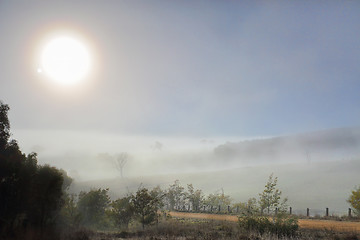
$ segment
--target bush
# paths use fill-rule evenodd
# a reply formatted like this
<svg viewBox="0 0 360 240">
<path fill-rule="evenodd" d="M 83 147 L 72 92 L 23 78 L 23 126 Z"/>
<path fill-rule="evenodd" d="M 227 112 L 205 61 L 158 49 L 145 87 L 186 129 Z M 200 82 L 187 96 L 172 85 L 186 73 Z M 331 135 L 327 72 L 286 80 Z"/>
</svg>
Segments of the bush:
<svg viewBox="0 0 360 240">
<path fill-rule="evenodd" d="M 269 231 L 272 233 L 277 235 L 278 236 L 295 236 L 297 231 L 299 228 L 297 219 L 293 217 L 289 217 L 285 216 L 286 217 L 277 217 L 275 218 L 275 222 L 271 225 L 272 227 L 273 228 Z"/>
<path fill-rule="evenodd" d="M 298 229 L 299 228 L 297 219 L 291 217 L 285 216 L 278 216 L 271 219 L 267 217 L 263 216 L 245 216 L 243 217 L 239 217 L 239 224 L 240 228 L 248 232 L 257 232 L 261 235 L 268 233 L 276 235 L 279 237 L 288 237 L 295 236 Z"/>
<path fill-rule="evenodd" d="M 347 201 L 349 202 L 352 207 L 353 210 L 356 215 L 360 217 L 360 186 L 353 190 Z"/>
</svg>

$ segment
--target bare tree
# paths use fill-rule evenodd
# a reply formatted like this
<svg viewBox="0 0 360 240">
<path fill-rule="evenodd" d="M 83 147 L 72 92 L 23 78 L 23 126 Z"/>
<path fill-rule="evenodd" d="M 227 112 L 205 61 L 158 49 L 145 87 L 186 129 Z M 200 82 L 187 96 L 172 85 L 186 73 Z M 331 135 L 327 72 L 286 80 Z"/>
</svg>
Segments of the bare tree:
<svg viewBox="0 0 360 240">
<path fill-rule="evenodd" d="M 116 169 L 120 172 L 121 178 L 123 178 L 123 169 L 126 164 L 129 157 L 129 155 L 125 152 L 121 152 L 123 153 L 118 154 L 116 157 L 115 161 L 114 161 Z"/>
</svg>

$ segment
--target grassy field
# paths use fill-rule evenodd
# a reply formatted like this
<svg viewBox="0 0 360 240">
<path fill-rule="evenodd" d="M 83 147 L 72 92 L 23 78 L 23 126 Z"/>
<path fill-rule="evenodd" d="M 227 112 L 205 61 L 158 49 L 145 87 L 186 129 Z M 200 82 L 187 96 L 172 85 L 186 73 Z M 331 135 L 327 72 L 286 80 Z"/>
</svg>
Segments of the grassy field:
<svg viewBox="0 0 360 240">
<path fill-rule="evenodd" d="M 161 218 L 158 223 L 148 226 L 143 229 L 136 221 L 127 229 L 101 232 L 99 231 L 92 231 L 84 229 L 80 229 L 62 238 L 69 240 L 112 240 L 129 239 L 133 240 L 137 239 L 156 240 L 172 239 L 173 240 L 196 240 L 194 239 L 207 240 L 217 239 L 222 240 L 360 240 L 359 222 L 350 222 L 327 220 L 300 219 L 299 221 L 301 228 L 297 230 L 295 234 L 290 236 L 277 235 L 266 232 L 262 234 L 255 231 L 247 231 L 240 227 L 236 216 L 210 214 L 170 212 L 171 218 Z"/>
<path fill-rule="evenodd" d="M 322 230 L 324 229 L 329 230 L 333 230 L 341 232 L 355 232 L 360 233 L 360 222 L 351 222 L 343 221 L 325 220 L 303 219 L 299 219 L 299 224 L 300 228 L 313 229 L 318 229 Z M 236 222 L 238 221 L 238 217 L 233 215 L 223 215 L 213 214 L 195 213 L 175 212 L 171 212 L 170 215 L 174 217 L 186 218 L 205 219 L 220 220 Z"/>
<path fill-rule="evenodd" d="M 145 230 L 138 228 L 132 228 L 127 231 L 115 232 L 95 232 L 82 234 L 82 232 L 73 238 L 66 238 L 70 240 L 112 240 L 129 239 L 133 240 L 137 239 L 156 240 L 172 239 L 173 240 L 194 240 L 198 239 L 203 240 L 286 240 L 360 240 L 360 234 L 353 232 L 342 232 L 331 230 L 321 229 L 300 229 L 295 236 L 287 237 L 283 237 L 267 233 L 261 235 L 257 232 L 245 232 L 241 230 L 236 222 L 230 221 L 224 221 L 182 218 L 174 218 L 159 223 L 159 224 L 146 227 Z"/>
</svg>

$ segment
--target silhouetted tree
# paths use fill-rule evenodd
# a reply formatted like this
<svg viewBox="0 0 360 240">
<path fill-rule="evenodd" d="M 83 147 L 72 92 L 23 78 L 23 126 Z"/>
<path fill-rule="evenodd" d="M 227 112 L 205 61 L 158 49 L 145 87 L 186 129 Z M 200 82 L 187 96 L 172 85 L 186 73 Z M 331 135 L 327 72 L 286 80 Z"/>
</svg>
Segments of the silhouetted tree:
<svg viewBox="0 0 360 240">
<path fill-rule="evenodd" d="M 116 169 L 120 172 L 120 175 L 122 179 L 123 177 L 123 169 L 126 164 L 128 160 L 129 156 L 126 152 L 123 152 L 117 155 L 115 160 L 114 161 Z"/>
<path fill-rule="evenodd" d="M 31 194 L 32 204 L 31 218 L 34 223 L 39 226 L 42 233 L 46 226 L 54 223 L 56 219 L 55 219 L 61 209 L 63 202 L 63 194 L 62 190 L 63 180 L 63 176 L 61 172 L 57 169 L 48 165 L 38 167 L 37 173 L 34 177 L 33 182 L 33 190 Z"/>
<path fill-rule="evenodd" d="M 0 239 L 15 238 L 15 235 L 27 228 L 31 228 L 35 231 L 40 230 L 38 238 L 42 238 L 45 227 L 53 225 L 60 209 L 62 205 L 63 183 L 63 174 L 58 169 L 48 166 L 39 166 L 37 162 L 37 156 L 35 152 L 27 155 L 23 154 L 15 140 L 10 140 L 10 123 L 7 115 L 10 108 L 7 105 L 0 102 Z"/>
<path fill-rule="evenodd" d="M 7 104 L 3 104 L 0 100 L 0 148 L 3 149 L 4 149 L 6 144 L 7 144 L 11 134 L 10 133 L 10 123 L 8 117 L 8 112 L 10 109 L 8 105 Z"/>
<path fill-rule="evenodd" d="M 77 207 L 77 196 L 74 194 L 70 194 L 66 193 L 63 198 L 64 200 L 64 204 L 61 210 L 61 218 L 62 222 L 61 223 L 66 226 L 74 227 L 78 227 L 80 223 L 81 219 L 81 215 Z"/>
</svg>

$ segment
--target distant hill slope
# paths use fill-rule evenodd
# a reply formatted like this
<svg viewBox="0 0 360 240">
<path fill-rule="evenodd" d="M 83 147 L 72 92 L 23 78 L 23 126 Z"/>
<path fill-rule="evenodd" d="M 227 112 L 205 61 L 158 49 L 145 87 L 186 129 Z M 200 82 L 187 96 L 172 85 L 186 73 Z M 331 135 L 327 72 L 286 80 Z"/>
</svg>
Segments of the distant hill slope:
<svg viewBox="0 0 360 240">
<path fill-rule="evenodd" d="M 141 176 L 122 179 L 118 178 L 95 181 L 75 182 L 72 187 L 72 192 L 78 192 L 82 190 L 88 190 L 93 187 L 109 188 L 112 198 L 117 198 L 136 191 L 140 185 L 145 187 L 152 188 L 158 185 L 164 190 L 177 179 L 181 181 L 182 185 L 186 188 L 186 184 L 192 183 L 195 188 L 202 189 L 206 194 L 224 191 L 236 201 L 245 201 L 251 197 L 257 198 L 259 193 L 263 190 L 269 175 L 272 173 L 279 178 L 279 186 L 285 196 L 289 196 L 289 205 L 293 207 L 294 212 L 298 211 L 304 214 L 306 208 L 310 208 L 312 213 L 322 214 L 326 207 L 330 207 L 330 214 L 346 214 L 349 205 L 346 200 L 354 187 L 360 184 L 360 128 L 344 128 L 301 134 L 294 136 L 285 136 L 266 139 L 228 143 L 216 147 L 214 151 L 216 158 L 204 159 L 203 165 L 210 165 L 215 160 L 218 164 L 218 168 L 209 168 L 207 172 L 200 167 L 191 168 L 192 172 L 172 174 L 155 174 L 151 176 Z M 172 168 L 180 167 L 173 162 L 168 161 Z"/>
<path fill-rule="evenodd" d="M 313 157 L 323 160 L 353 157 L 360 153 L 360 128 L 342 128 L 340 129 L 333 129 L 301 134 L 292 136 L 283 136 L 265 139 L 251 140 L 234 143 L 228 143 L 220 145 L 214 149 L 215 155 L 220 158 L 230 160 L 236 159 L 244 162 L 256 160 L 257 161 L 281 160 L 288 161 L 303 159 L 304 160 L 317 160 Z"/>
<path fill-rule="evenodd" d="M 223 189 L 225 193 L 231 196 L 234 202 L 245 201 L 251 197 L 258 198 L 258 194 L 263 191 L 264 187 L 269 176 L 272 173 L 279 178 L 279 188 L 283 191 L 283 195 L 289 197 L 289 204 L 293 207 L 294 211 L 301 211 L 304 215 L 306 207 L 312 209 L 312 212 L 317 211 L 321 213 L 328 206 L 331 213 L 342 214 L 346 214 L 347 210 L 349 206 L 346 200 L 354 187 L 360 184 L 360 159 L 343 160 L 308 164 L 304 163 L 282 164 L 263 165 L 208 172 L 198 172 L 182 174 L 155 175 L 153 176 L 141 176 L 134 178 L 121 179 L 121 178 L 82 182 L 75 182 L 72 188 L 72 192 L 78 192 L 82 190 L 88 190 L 91 188 L 109 188 L 112 197 L 117 198 L 136 191 L 140 185 L 148 188 L 152 188 L 158 185 L 164 190 L 177 179 L 179 180 L 186 189 L 186 185 L 192 183 L 195 187 L 203 190 L 206 194 L 213 193 L 220 193 Z"/>
</svg>

